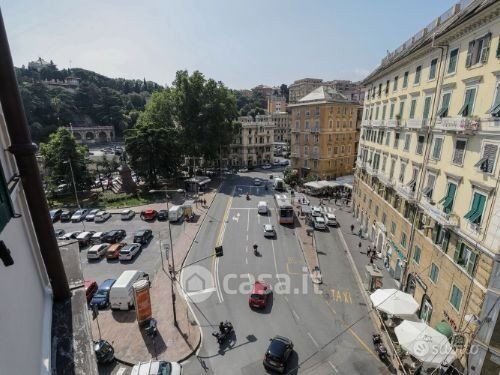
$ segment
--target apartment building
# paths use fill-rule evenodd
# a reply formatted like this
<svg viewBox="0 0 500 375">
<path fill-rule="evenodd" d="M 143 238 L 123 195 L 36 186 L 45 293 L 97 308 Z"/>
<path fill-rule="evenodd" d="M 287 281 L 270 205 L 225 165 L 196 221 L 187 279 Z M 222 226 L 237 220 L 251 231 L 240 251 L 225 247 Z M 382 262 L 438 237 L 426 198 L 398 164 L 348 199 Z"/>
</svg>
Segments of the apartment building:
<svg viewBox="0 0 500 375">
<path fill-rule="evenodd" d="M 274 142 L 290 142 L 291 128 L 291 115 L 287 112 L 275 112 L 270 115 L 275 125 L 274 132 Z"/>
<path fill-rule="evenodd" d="M 360 82 L 355 82 L 348 80 L 335 80 L 331 81 L 327 81 L 322 85 L 330 87 L 343 94 L 350 100 L 362 103 L 364 96 L 365 89 Z"/>
<path fill-rule="evenodd" d="M 241 125 L 241 129 L 233 144 L 230 145 L 229 163 L 233 166 L 245 166 L 250 167 L 264 164 L 271 163 L 273 156 L 273 148 L 275 124 L 271 115 L 257 115 L 255 119 L 251 116 L 244 116 L 237 118 Z"/>
<path fill-rule="evenodd" d="M 500 201 L 497 196 L 500 177 L 500 2 L 490 0 L 464 0 L 454 6 L 382 60 L 381 64 L 363 81 L 367 88 L 365 98 L 353 198 L 354 215 L 361 224 L 365 235 L 373 240 L 391 274 L 420 303 L 419 318 L 449 337 L 462 367 L 472 374 L 498 373 L 500 361 L 500 328 L 498 324 L 500 281 Z"/>
<path fill-rule="evenodd" d="M 358 102 L 362 102 L 364 95 L 364 86 L 359 82 L 353 82 L 349 80 L 333 80 L 324 82 L 322 79 L 308 78 L 297 80 L 289 86 L 289 103 L 295 103 L 297 102 L 306 95 L 310 93 L 317 88 L 321 86 L 329 87 L 344 95 L 349 100 Z"/>
<path fill-rule="evenodd" d="M 271 96 L 267 98 L 267 110 L 269 113 L 280 112 L 286 112 L 287 106 L 286 98 L 282 96 L 272 95 Z"/>
<path fill-rule="evenodd" d="M 291 167 L 298 170 L 303 178 L 311 175 L 321 179 L 333 179 L 340 176 L 352 174 L 355 161 L 358 136 L 357 125 L 359 104 L 349 100 L 343 95 L 328 87 L 320 86 L 294 104 L 290 104 L 291 114 Z"/>
<path fill-rule="evenodd" d="M 297 80 L 292 84 L 288 86 L 289 92 L 289 103 L 295 103 L 305 96 L 310 93 L 317 88 L 321 86 L 323 81 L 322 79 L 308 78 Z"/>
</svg>

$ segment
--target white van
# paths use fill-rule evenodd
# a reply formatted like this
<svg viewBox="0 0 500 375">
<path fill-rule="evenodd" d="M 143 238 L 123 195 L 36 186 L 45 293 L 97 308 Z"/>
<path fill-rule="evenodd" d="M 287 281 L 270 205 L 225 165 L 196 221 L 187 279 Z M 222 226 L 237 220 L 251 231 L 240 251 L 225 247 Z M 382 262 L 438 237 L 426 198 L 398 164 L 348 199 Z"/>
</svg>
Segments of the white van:
<svg viewBox="0 0 500 375">
<path fill-rule="evenodd" d="M 179 220 L 182 218 L 184 211 L 183 207 L 182 206 L 174 205 L 169 209 L 168 216 L 169 221 L 174 222 Z"/>
<path fill-rule="evenodd" d="M 136 270 L 125 270 L 119 277 L 116 281 L 111 288 L 109 295 L 109 300 L 111 309 L 128 310 L 133 307 L 135 303 L 134 298 L 133 284 L 137 281 L 141 279 L 148 279 L 149 281 L 149 276 L 145 272 Z"/>
<path fill-rule="evenodd" d="M 259 214 L 263 214 L 267 215 L 268 211 L 268 207 L 267 202 L 263 201 L 260 201 L 258 204 L 258 212 Z"/>
<path fill-rule="evenodd" d="M 279 178 L 275 178 L 274 180 L 274 184 L 273 185 L 275 190 L 278 191 L 284 191 L 285 189 L 285 184 L 283 180 L 284 179 Z"/>
</svg>

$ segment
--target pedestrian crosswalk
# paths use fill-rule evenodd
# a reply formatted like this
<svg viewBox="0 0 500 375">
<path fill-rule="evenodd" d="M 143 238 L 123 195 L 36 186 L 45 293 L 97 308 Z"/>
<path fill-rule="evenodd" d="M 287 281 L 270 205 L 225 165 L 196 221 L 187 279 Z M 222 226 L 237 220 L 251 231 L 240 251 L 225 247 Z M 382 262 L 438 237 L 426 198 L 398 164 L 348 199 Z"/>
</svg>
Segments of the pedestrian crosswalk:
<svg viewBox="0 0 500 375">
<path fill-rule="evenodd" d="M 327 213 L 331 213 L 335 212 L 336 209 L 332 207 L 325 206 L 321 206 L 319 207 L 322 212 Z"/>
</svg>

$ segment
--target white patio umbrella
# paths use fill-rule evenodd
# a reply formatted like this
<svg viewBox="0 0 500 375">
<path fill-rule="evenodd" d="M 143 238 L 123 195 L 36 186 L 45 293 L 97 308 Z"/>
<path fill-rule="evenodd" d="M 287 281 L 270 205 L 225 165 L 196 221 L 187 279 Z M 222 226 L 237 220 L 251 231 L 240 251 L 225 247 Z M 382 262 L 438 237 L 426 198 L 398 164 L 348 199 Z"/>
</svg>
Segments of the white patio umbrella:
<svg viewBox="0 0 500 375">
<path fill-rule="evenodd" d="M 410 316 L 418 310 L 419 305 L 411 295 L 396 289 L 379 289 L 370 295 L 370 298 L 375 308 L 388 314 L 404 317 L 406 316 Z"/>
<path fill-rule="evenodd" d="M 394 330 L 401 347 L 414 357 L 421 361 L 426 366 L 433 367 L 437 367 L 441 366 L 446 367 L 452 363 L 456 359 L 456 354 L 448 341 L 447 337 L 426 324 L 422 322 L 416 322 L 405 320 L 399 325 Z"/>
</svg>

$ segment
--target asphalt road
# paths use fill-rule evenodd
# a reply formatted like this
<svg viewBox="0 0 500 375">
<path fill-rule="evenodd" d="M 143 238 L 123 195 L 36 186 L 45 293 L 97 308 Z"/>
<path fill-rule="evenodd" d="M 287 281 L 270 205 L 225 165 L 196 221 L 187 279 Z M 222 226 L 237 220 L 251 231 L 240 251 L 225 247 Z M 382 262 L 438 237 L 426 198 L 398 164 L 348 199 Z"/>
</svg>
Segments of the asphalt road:
<svg viewBox="0 0 500 375">
<path fill-rule="evenodd" d="M 383 367 L 371 351 L 371 322 L 366 318 L 349 330 L 349 324 L 366 312 L 357 285 L 334 232 L 317 234 L 318 244 L 328 259 L 322 266 L 326 285 L 320 289 L 313 287 L 293 228 L 277 224 L 272 189 L 265 191 L 263 187 L 253 187 L 253 178 L 258 177 L 271 183 L 267 176 L 270 171 L 262 171 L 228 177 L 216 198 L 188 256 L 186 265 L 205 257 L 209 258 L 185 269 L 181 276 L 181 282 L 203 331 L 203 340 L 198 355 L 184 364 L 185 374 L 198 374 L 202 373 L 254 375 L 267 373 L 262 366 L 262 360 L 270 338 L 277 334 L 288 337 L 294 342 L 295 350 L 287 368 L 288 373 L 313 374 L 357 374 L 382 372 Z M 263 311 L 251 310 L 247 303 L 253 279 L 263 279 L 273 286 L 274 294 L 268 308 Z M 235 337 L 220 348 L 211 334 L 222 320 L 230 320 L 235 328 Z M 264 239 L 262 226 L 266 223 L 274 224 L 277 234 L 277 239 Z M 256 207 L 259 200 L 266 200 L 272 211 L 269 216 L 262 216 L 257 213 Z M 222 243 L 225 255 L 220 258 L 209 257 L 217 243 Z M 254 242 L 258 245 L 261 256 L 255 257 L 252 248 Z M 247 202 L 245 195 L 249 191 L 252 199 Z M 202 281 L 195 279 L 194 274 L 202 275 Z"/>
<path fill-rule="evenodd" d="M 73 231 L 79 230 L 108 231 L 114 229 L 124 229 L 127 235 L 123 242 L 132 243 L 135 231 L 142 229 L 151 229 L 154 236 L 148 245 L 144 246 L 141 252 L 131 261 L 122 262 L 117 260 L 107 260 L 103 258 L 99 261 L 87 261 L 87 252 L 88 248 L 82 248 L 80 252 L 80 260 L 83 273 L 86 280 L 95 280 L 99 284 L 106 279 L 119 277 L 124 270 L 134 269 L 146 272 L 152 277 L 159 268 L 161 263 L 160 252 L 160 242 L 165 242 L 169 241 L 168 228 L 168 222 L 160 221 L 146 222 L 140 219 L 138 213 L 132 220 L 126 221 L 122 221 L 119 215 L 112 215 L 110 219 L 103 223 L 87 222 L 74 223 L 70 222 L 58 222 L 54 223 L 54 229 L 64 229 L 67 233 Z M 173 242 L 183 229 L 185 224 L 172 223 L 171 227 Z"/>
</svg>

